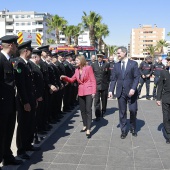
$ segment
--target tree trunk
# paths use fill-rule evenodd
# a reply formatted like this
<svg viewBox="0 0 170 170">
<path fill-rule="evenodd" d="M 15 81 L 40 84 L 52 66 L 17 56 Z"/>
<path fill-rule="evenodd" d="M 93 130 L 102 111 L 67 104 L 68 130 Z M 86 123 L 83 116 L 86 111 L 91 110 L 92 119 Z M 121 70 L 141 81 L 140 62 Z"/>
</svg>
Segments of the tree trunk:
<svg viewBox="0 0 170 170">
<path fill-rule="evenodd" d="M 74 38 L 74 43 L 77 47 L 78 45 L 78 37 L 76 35 Z"/>
<path fill-rule="evenodd" d="M 95 47 L 95 35 L 93 27 L 91 28 L 90 29 L 90 34 L 89 32 L 90 38 L 90 45 L 94 47 Z"/>
<path fill-rule="evenodd" d="M 68 41 L 67 40 L 68 45 L 71 45 L 71 36 L 69 36 L 67 37 Z"/>
<path fill-rule="evenodd" d="M 56 34 L 57 44 L 60 44 L 59 31 L 60 30 L 56 29 Z"/>
</svg>

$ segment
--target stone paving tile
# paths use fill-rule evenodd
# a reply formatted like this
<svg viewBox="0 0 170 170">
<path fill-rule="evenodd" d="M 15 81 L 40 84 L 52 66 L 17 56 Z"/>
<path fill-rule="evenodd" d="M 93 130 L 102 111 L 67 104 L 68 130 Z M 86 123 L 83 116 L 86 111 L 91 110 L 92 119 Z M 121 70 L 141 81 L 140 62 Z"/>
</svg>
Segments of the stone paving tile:
<svg viewBox="0 0 170 170">
<path fill-rule="evenodd" d="M 71 164 L 57 164 L 53 163 L 49 166 L 48 170 L 76 170 L 76 169 L 78 165 L 76 164 L 77 165 Z"/>
<path fill-rule="evenodd" d="M 31 160 L 25 161 L 23 165 L 18 168 L 20 170 L 88 170 L 166 170 L 170 169 L 170 145 L 167 145 L 163 134 L 161 107 L 157 107 L 154 101 L 139 100 L 139 107 L 137 125 L 138 137 L 133 137 L 130 132 L 124 140 L 120 139 L 120 135 L 121 133 L 119 125 L 119 117 L 116 100 L 108 100 L 108 111 L 104 118 L 103 118 L 98 122 L 95 121 L 95 116 L 93 112 L 92 131 L 92 138 L 87 140 L 85 133 L 79 133 L 83 126 L 81 118 L 80 111 L 72 115 L 52 133 L 48 135 L 48 139 L 42 144 L 41 151 L 33 153 L 31 156 Z M 7 166 L 2 168 L 5 170 L 16 170 L 17 168 L 12 168 L 15 166 Z M 129 125 L 129 111 L 127 115 L 128 119 L 128 127 Z"/>
</svg>

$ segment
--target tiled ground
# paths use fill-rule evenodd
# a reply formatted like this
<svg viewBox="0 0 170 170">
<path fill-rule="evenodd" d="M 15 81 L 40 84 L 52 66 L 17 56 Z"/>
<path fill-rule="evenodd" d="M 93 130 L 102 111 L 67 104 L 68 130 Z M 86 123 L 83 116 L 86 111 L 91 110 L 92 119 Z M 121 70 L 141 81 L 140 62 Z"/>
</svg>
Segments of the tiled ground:
<svg viewBox="0 0 170 170">
<path fill-rule="evenodd" d="M 166 144 L 163 136 L 162 127 L 162 118 L 161 107 L 156 106 L 155 101 L 139 100 L 139 107 L 137 125 L 138 135 L 137 139 L 130 134 L 130 132 L 125 140 L 120 139 L 120 133 L 118 112 L 116 100 L 108 100 L 108 108 L 106 116 L 98 122 L 92 121 L 92 139 L 86 139 L 85 133 L 81 133 L 82 125 L 79 109 L 75 114 L 70 115 L 70 118 L 68 119 L 43 143 L 41 151 L 33 153 L 30 161 L 26 161 L 23 165 L 18 168 L 18 170 L 89 170 L 166 170 L 170 169 L 170 145 Z"/>
</svg>

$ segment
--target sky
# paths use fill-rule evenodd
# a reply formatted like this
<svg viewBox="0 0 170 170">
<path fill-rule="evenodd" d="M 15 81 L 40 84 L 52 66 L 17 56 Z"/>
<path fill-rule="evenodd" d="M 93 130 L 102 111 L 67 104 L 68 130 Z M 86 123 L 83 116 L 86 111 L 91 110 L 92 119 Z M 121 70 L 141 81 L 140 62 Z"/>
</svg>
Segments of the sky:
<svg viewBox="0 0 170 170">
<path fill-rule="evenodd" d="M 5 1 L 7 0 L 0 0 L 0 12 L 4 9 L 8 9 L 10 11 L 30 11 L 43 12 L 47 12 L 53 15 L 57 14 L 58 15 L 65 18 L 68 22 L 69 25 L 76 25 L 82 21 L 81 19 L 83 15 L 83 11 L 88 14 L 93 11 L 102 16 L 102 23 L 107 24 L 110 32 L 108 36 L 104 40 L 107 45 L 115 45 L 120 46 L 122 45 L 127 46 L 130 41 L 130 36 L 132 28 L 138 28 L 139 24 L 144 25 L 152 25 L 156 24 L 160 28 L 165 28 L 165 36 L 170 30 L 170 0 L 118 0 L 59 0 L 50 0 L 46 1 L 42 0 L 11 0 Z M 170 40 L 170 37 L 166 36 L 164 40 Z"/>
</svg>

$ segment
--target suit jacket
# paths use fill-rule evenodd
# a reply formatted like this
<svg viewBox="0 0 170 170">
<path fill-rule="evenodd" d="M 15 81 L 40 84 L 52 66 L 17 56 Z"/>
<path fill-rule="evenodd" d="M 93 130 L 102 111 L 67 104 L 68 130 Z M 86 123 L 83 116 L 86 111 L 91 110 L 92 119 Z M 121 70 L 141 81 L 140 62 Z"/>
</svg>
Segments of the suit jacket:
<svg viewBox="0 0 170 170">
<path fill-rule="evenodd" d="M 64 80 L 68 82 L 72 83 L 77 80 L 78 84 L 79 84 L 78 89 L 78 95 L 80 96 L 84 96 L 94 94 L 96 93 L 96 82 L 93 71 L 91 66 L 84 66 L 82 72 L 81 77 L 80 74 L 78 67 L 75 71 L 75 73 L 71 78 L 67 77 Z"/>
<path fill-rule="evenodd" d="M 74 74 L 74 69 L 72 65 L 72 63 L 71 65 L 68 61 L 64 61 L 65 70 L 66 74 L 68 77 L 72 77 Z"/>
<path fill-rule="evenodd" d="M 33 104 L 35 105 L 36 94 L 34 80 L 32 72 L 31 67 L 29 63 L 29 61 L 27 65 L 25 62 L 22 58 L 19 58 L 17 62 L 15 63 L 14 67 L 15 77 L 17 89 L 17 99 L 19 99 L 22 103 L 23 105 L 29 103 L 29 104 Z"/>
<path fill-rule="evenodd" d="M 29 62 L 31 66 L 32 73 L 33 75 L 34 81 L 36 92 L 36 98 L 42 97 L 45 89 L 45 87 L 43 75 L 41 71 L 39 66 L 34 63 L 30 60 L 29 61 Z"/>
<path fill-rule="evenodd" d="M 160 101 L 162 100 L 163 103 L 167 103 L 170 104 L 170 75 L 169 70 L 163 70 L 162 72 L 161 70 L 160 77 L 160 78 L 158 82 L 157 96 L 157 100 Z"/>
<path fill-rule="evenodd" d="M 122 77 L 121 62 L 115 63 L 113 70 L 111 72 L 111 77 L 110 90 L 108 91 L 113 92 L 114 88 L 115 82 L 117 82 L 116 92 L 116 96 L 118 99 L 121 95 L 123 87 L 125 90 L 126 95 L 128 96 L 130 89 L 132 89 L 136 91 L 135 95 L 137 95 L 137 89 L 138 83 L 140 76 L 140 75 L 137 62 L 128 59 L 124 76 L 124 78 Z"/>
<path fill-rule="evenodd" d="M 9 110 L 10 113 L 14 108 L 15 104 L 15 98 L 14 81 L 14 76 L 13 67 L 10 61 L 8 61 L 6 57 L 0 51 L 0 108 L 1 108 L 0 112 L 7 114 Z"/>
<path fill-rule="evenodd" d="M 104 90 L 108 89 L 110 81 L 110 71 L 109 67 L 110 67 L 109 63 L 107 63 L 103 61 L 103 64 L 100 68 L 99 65 L 98 61 L 97 61 L 91 65 L 93 69 L 96 80 L 97 86 L 97 90 Z"/>
</svg>

